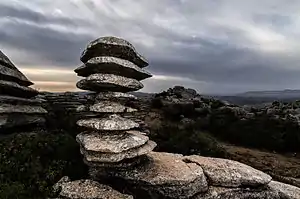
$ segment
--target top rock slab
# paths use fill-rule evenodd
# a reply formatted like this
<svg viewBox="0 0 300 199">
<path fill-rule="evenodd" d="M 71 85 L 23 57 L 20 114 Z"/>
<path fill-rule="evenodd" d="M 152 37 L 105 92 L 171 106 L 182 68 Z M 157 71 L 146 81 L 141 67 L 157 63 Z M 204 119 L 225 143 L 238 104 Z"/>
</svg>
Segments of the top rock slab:
<svg viewBox="0 0 300 199">
<path fill-rule="evenodd" d="M 147 60 L 141 55 L 137 52 L 133 45 L 131 44 L 127 41 L 123 39 L 115 37 L 108 36 L 106 37 L 102 37 L 95 40 L 89 43 L 85 50 L 83 52 L 80 58 L 80 60 L 84 63 L 85 63 L 90 59 L 94 57 L 103 56 L 110 56 L 119 58 L 127 60 L 132 62 L 138 66 L 142 68 L 148 66 L 149 64 Z"/>
<path fill-rule="evenodd" d="M 16 69 L 16 67 L 14 65 L 6 55 L 0 50 L 0 64 L 1 64 L 12 69 Z"/>
</svg>

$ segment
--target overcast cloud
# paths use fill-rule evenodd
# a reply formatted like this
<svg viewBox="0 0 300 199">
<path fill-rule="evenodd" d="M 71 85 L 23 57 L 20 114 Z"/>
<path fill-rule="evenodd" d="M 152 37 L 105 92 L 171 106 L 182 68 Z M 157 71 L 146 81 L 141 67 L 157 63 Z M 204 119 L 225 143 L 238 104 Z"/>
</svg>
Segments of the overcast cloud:
<svg viewBox="0 0 300 199">
<path fill-rule="evenodd" d="M 81 64 L 79 58 L 82 51 L 90 41 L 102 36 L 111 35 L 121 37 L 131 42 L 143 56 L 149 60 L 150 64 L 147 69 L 155 76 L 144 81 L 145 88 L 141 91 L 150 92 L 157 92 L 176 85 L 181 85 L 192 88 L 205 93 L 235 93 L 251 90 L 300 89 L 300 39 L 300 0 L 255 0 L 249 1 L 231 0 L 63 0 L 0 0 L 0 48 L 41 90 L 58 91 L 74 90 L 76 81 L 80 78 L 72 71 Z"/>
</svg>

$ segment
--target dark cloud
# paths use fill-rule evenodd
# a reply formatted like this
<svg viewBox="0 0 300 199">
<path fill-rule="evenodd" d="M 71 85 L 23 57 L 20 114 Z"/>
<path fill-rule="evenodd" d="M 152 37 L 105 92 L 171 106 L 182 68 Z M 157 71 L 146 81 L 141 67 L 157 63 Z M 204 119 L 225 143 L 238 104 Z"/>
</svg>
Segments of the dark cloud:
<svg viewBox="0 0 300 199">
<path fill-rule="evenodd" d="M 165 76 L 167 80 L 159 80 L 150 82 L 154 90 L 165 85 L 182 84 L 190 85 L 211 92 L 228 92 L 263 89 L 290 88 L 300 83 L 299 76 L 300 76 L 298 51 L 300 46 L 296 39 L 300 20 L 291 14 L 295 7 L 286 5 L 283 1 L 264 1 L 258 6 L 257 2 L 248 2 L 244 5 L 239 1 L 214 1 L 208 0 L 194 1 L 174 0 L 158 1 L 147 1 L 142 0 L 137 3 L 119 0 L 109 1 L 62 1 L 51 4 L 50 0 L 46 0 L 42 3 L 35 0 L 29 3 L 14 4 L 5 0 L 0 5 L 0 41 L 2 50 L 9 49 L 15 53 L 11 56 L 18 65 L 41 67 L 57 66 L 72 70 L 78 66 L 80 54 L 88 42 L 99 36 L 110 35 L 120 36 L 132 42 L 141 53 L 149 59 L 150 65 L 149 70 L 156 75 Z M 61 15 L 50 14 L 54 11 L 62 12 Z M 34 76 L 37 81 L 42 81 L 42 77 Z M 26 59 L 26 53 L 35 59 Z M 19 56 L 17 52 L 22 52 L 23 56 Z M 52 81 L 59 81 L 57 77 Z M 179 77 L 175 80 L 171 77 Z M 52 12 L 48 11 L 51 7 Z"/>
</svg>

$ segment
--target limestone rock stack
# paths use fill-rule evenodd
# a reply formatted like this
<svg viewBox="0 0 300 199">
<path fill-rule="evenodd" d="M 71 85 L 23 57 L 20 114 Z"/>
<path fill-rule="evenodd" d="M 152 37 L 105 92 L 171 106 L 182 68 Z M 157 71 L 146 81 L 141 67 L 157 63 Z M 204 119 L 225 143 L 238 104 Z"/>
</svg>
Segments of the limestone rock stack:
<svg viewBox="0 0 300 199">
<path fill-rule="evenodd" d="M 46 122 L 43 115 L 47 113 L 47 111 L 41 107 L 42 101 L 34 98 L 39 94 L 38 90 L 28 87 L 34 84 L 26 78 L 15 66 L 10 60 L 4 53 L 0 51 L 0 133 L 9 133 L 9 128 L 16 128 L 32 124 L 38 124 Z"/>
<path fill-rule="evenodd" d="M 85 118 L 78 121 L 77 124 L 86 130 L 77 136 L 77 141 L 80 145 L 82 154 L 87 165 L 98 168 L 123 168 L 134 165 L 139 162 L 139 157 L 148 153 L 154 149 L 156 144 L 147 137 L 137 130 L 139 124 L 132 120 L 121 116 L 125 114 L 137 111 L 136 109 L 129 107 L 122 103 L 122 98 L 133 98 L 135 97 L 125 92 L 136 91 L 143 88 L 143 84 L 138 81 L 151 77 L 151 74 L 142 69 L 148 65 L 147 61 L 142 56 L 138 54 L 133 46 L 128 42 L 122 39 L 114 37 L 102 37 L 90 43 L 82 54 L 81 60 L 84 64 L 75 70 L 78 76 L 86 77 L 76 84 L 77 87 L 84 90 L 96 92 L 95 104 L 84 107 L 79 107 L 79 110 L 92 112 L 94 117 Z"/>
</svg>

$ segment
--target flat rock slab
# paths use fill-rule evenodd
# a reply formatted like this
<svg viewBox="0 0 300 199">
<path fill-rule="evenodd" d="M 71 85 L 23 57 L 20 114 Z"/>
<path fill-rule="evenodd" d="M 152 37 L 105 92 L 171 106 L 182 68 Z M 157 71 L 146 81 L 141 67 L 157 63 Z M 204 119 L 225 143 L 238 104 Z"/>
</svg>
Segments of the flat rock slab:
<svg viewBox="0 0 300 199">
<path fill-rule="evenodd" d="M 11 96 L 7 95 L 0 95 L 0 103 L 6 103 L 16 105 L 40 105 L 44 102 L 46 102 L 46 100 L 38 99 L 29 99 L 18 97 Z"/>
<path fill-rule="evenodd" d="M 130 78 L 138 80 L 142 80 L 153 76 L 150 73 L 131 62 L 126 60 L 114 57 L 104 56 L 101 57 L 96 57 L 92 58 L 85 63 L 85 64 L 81 66 L 76 69 L 75 70 L 78 76 L 86 77 L 92 74 L 99 73 L 113 74 Z"/>
<path fill-rule="evenodd" d="M 186 163 L 182 160 L 184 156 L 176 154 L 152 152 L 147 155 L 150 161 L 149 163 L 141 165 L 137 167 L 127 171 L 113 172 L 112 171 L 110 175 L 126 180 L 126 181 L 135 185 L 145 190 L 150 190 L 161 195 L 165 197 L 178 198 L 188 198 L 198 193 L 202 192 L 206 192 L 208 188 L 206 178 L 201 167 L 194 163 Z"/>
<path fill-rule="evenodd" d="M 206 193 L 202 193 L 192 198 L 195 199 L 281 199 L 280 195 L 278 193 L 268 189 L 249 189 L 235 188 L 215 187 L 210 187 L 208 191 Z"/>
<path fill-rule="evenodd" d="M 18 127 L 33 124 L 40 124 L 45 123 L 45 118 L 39 115 L 35 115 L 19 114 L 6 114 L 4 115 L 0 115 L 0 129 L 5 129 L 7 128 Z"/>
<path fill-rule="evenodd" d="M 84 150 L 93 152 L 108 153 L 120 153 L 128 150 L 131 149 L 139 147 L 145 144 L 149 141 L 149 137 L 143 135 L 138 131 L 125 131 L 124 133 L 116 134 L 107 133 L 91 132 L 86 132 L 78 134 L 76 137 L 77 142 L 81 144 L 84 149 Z"/>
<path fill-rule="evenodd" d="M 271 189 L 277 192 L 278 192 L 281 197 L 281 198 L 290 199 L 299 199 L 300 197 L 300 188 L 290 185 L 275 181 L 271 181 L 268 185 Z"/>
<path fill-rule="evenodd" d="M 128 113 L 135 112 L 138 110 L 133 108 L 122 105 L 119 103 L 118 102 L 102 101 L 103 102 L 99 102 L 89 107 L 89 111 L 93 112 L 102 113 Z"/>
<path fill-rule="evenodd" d="M 150 152 L 157 146 L 155 142 L 149 140 L 147 143 L 139 147 L 130 149 L 129 150 L 118 153 L 103 153 L 99 152 L 89 151 L 84 150 L 82 146 L 81 147 L 80 152 L 81 150 L 81 154 L 83 154 L 85 158 L 88 162 L 92 162 L 111 163 L 116 163 L 122 161 L 126 159 L 131 159 L 140 156 L 144 155 Z"/>
<path fill-rule="evenodd" d="M 29 87 L 22 86 L 14 82 L 4 81 L 5 80 L 0 80 L 0 94 L 3 95 L 9 95 L 17 97 L 30 98 L 35 96 L 39 94 L 40 93 L 36 90 Z"/>
<path fill-rule="evenodd" d="M 0 104 L 0 114 L 11 113 L 17 113 L 34 114 L 45 114 L 48 112 L 45 109 L 40 106 L 22 105 L 18 105 L 4 104 Z"/>
<path fill-rule="evenodd" d="M 110 56 L 119 58 L 127 60 L 132 62 L 138 66 L 142 68 L 148 66 L 149 64 L 147 60 L 137 52 L 133 45 L 127 41 L 121 38 L 109 36 L 105 37 L 101 37 L 89 43 L 85 50 L 83 52 L 81 56 L 80 60 L 84 63 L 88 62 L 91 58 L 101 56 Z"/>
<path fill-rule="evenodd" d="M 111 115 L 106 118 L 101 118 L 103 119 L 98 118 L 82 119 L 78 121 L 77 120 L 77 125 L 83 127 L 94 130 L 107 131 L 115 131 L 130 130 L 139 127 L 139 124 L 129 119 L 123 118 L 122 117 L 115 114 L 114 114 L 112 115 Z"/>
<path fill-rule="evenodd" d="M 111 74 L 94 74 L 89 76 L 85 79 L 80 80 L 76 85 L 78 88 L 84 90 L 88 90 L 98 92 L 110 91 L 115 92 L 125 92 L 136 91 L 142 88 L 143 88 L 143 84 L 142 84 L 137 80 Z"/>
<path fill-rule="evenodd" d="M 239 187 L 243 186 L 243 187 L 247 186 L 252 187 L 264 185 L 268 184 L 272 179 L 269 175 L 266 174 L 247 165 L 234 161 L 225 159 L 205 157 L 194 155 L 190 156 L 186 156 L 183 161 L 195 163 L 203 168 L 205 174 L 209 181 L 210 185 L 216 186 L 229 187 Z"/>
<path fill-rule="evenodd" d="M 33 85 L 33 83 L 27 79 L 25 75 L 24 75 L 17 69 L 12 69 L 0 64 L 0 79 L 3 80 L 8 81 L 12 81 L 18 83 L 20 85 L 24 86 L 28 86 Z"/>
<path fill-rule="evenodd" d="M 81 180 L 71 181 L 68 178 L 64 177 L 58 183 L 54 185 L 54 190 L 60 190 L 59 193 L 59 197 L 63 198 L 76 199 L 133 199 L 133 197 L 132 196 L 123 194 L 115 190 L 109 186 L 90 180 L 86 179 Z"/>
</svg>

